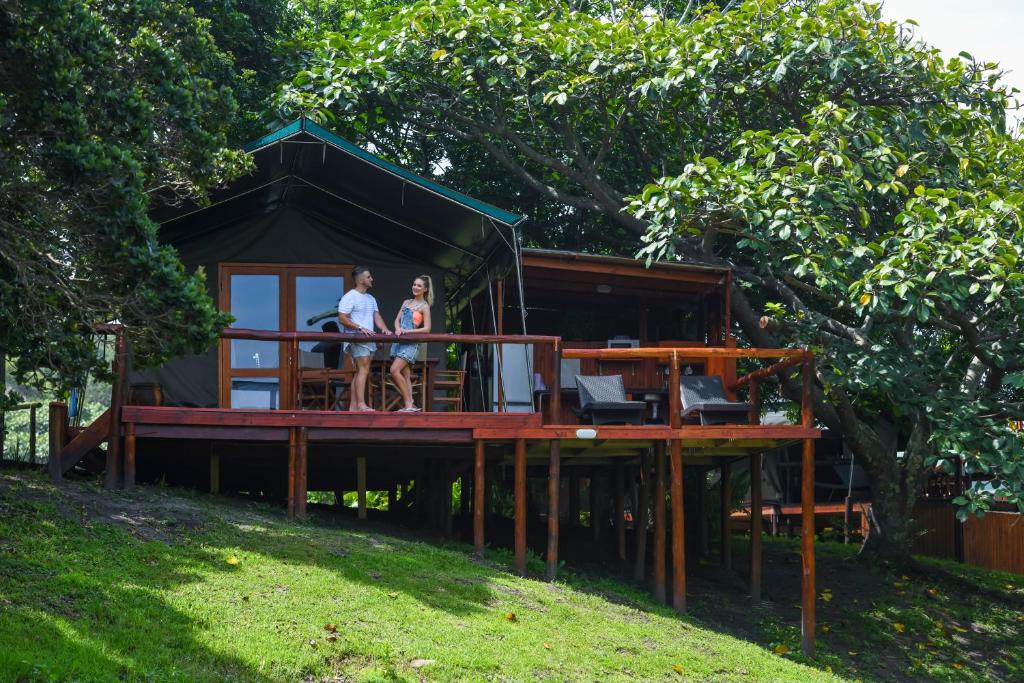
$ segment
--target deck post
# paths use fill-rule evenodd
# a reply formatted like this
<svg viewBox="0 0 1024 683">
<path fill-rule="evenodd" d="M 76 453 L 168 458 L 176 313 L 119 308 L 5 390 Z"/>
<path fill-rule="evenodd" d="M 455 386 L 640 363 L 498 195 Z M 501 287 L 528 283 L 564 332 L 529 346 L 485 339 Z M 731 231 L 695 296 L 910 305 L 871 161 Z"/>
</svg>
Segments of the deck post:
<svg viewBox="0 0 1024 683">
<path fill-rule="evenodd" d="M 750 455 L 749 463 L 751 486 L 751 513 L 750 517 L 751 533 L 749 550 L 750 554 L 750 594 L 752 604 L 757 605 L 761 600 L 762 550 L 762 488 L 761 483 L 762 454 L 758 452 Z"/>
<path fill-rule="evenodd" d="M 598 477 L 598 467 L 592 467 L 590 472 L 589 483 L 589 507 L 591 536 L 593 543 L 599 543 L 601 535 L 602 501 L 599 494 Z"/>
<path fill-rule="evenodd" d="M 210 472 L 209 475 L 209 488 L 211 494 L 219 494 L 220 490 L 220 461 L 219 454 L 215 454 L 211 453 L 209 461 Z"/>
<path fill-rule="evenodd" d="M 556 340 L 553 344 L 553 359 L 550 404 L 551 416 L 551 424 L 557 425 L 561 423 L 561 350 L 559 340 Z"/>
<path fill-rule="evenodd" d="M 526 576 L 526 557 L 527 553 L 526 540 L 526 517 L 527 513 L 526 496 L 527 483 L 526 452 L 526 439 L 515 439 L 514 468 L 514 498 L 515 508 L 514 551 L 516 572 L 521 576 Z"/>
<path fill-rule="evenodd" d="M 803 655 L 814 658 L 816 621 L 815 606 L 815 567 L 814 544 L 815 521 L 814 512 L 814 459 L 815 445 L 813 439 L 804 439 L 802 453 L 802 478 L 801 495 L 802 517 L 801 521 L 802 593 L 801 643 Z M 811 403 L 811 396 L 813 377 L 813 361 L 807 357 L 802 368 L 802 390 L 801 421 L 802 427 L 809 428 L 813 426 L 813 407 Z"/>
<path fill-rule="evenodd" d="M 366 476 L 366 460 L 365 456 L 358 456 L 356 460 L 357 474 L 357 516 L 359 520 L 365 520 L 367 516 L 366 487 L 367 485 Z"/>
<path fill-rule="evenodd" d="M 653 583 L 653 593 L 655 600 L 661 603 L 666 602 L 665 549 L 666 532 L 665 525 L 665 445 L 663 441 L 658 441 L 655 448 L 655 475 L 654 510 Z"/>
<path fill-rule="evenodd" d="M 560 461 L 560 441 L 552 438 L 549 449 L 548 500 L 548 535 L 546 565 L 546 577 L 548 581 L 554 581 L 557 576 L 558 562 L 559 528 L 559 515 Z M 556 378 L 557 380 L 559 360 L 556 352 Z M 552 396 L 559 394 L 557 389 Z M 551 404 L 555 406 L 555 400 Z"/>
<path fill-rule="evenodd" d="M 672 544 L 672 559 L 673 577 L 672 581 L 673 607 L 678 613 L 684 613 L 687 608 L 686 595 L 685 550 L 684 539 L 685 535 L 683 465 L 680 439 L 674 438 L 669 441 L 669 450 L 671 469 Z M 677 389 L 680 385 L 680 371 L 678 355 L 673 351 L 669 369 L 669 424 L 673 429 L 680 430 L 682 426 L 681 409 L 681 394 Z"/>
<path fill-rule="evenodd" d="M 129 490 L 134 488 L 136 481 L 136 447 L 135 424 L 131 422 L 125 424 L 124 447 L 124 488 Z"/>
<path fill-rule="evenodd" d="M 732 571 L 732 552 L 731 543 L 732 539 L 731 526 L 731 499 L 732 495 L 731 476 L 731 463 L 727 461 L 721 467 L 720 498 L 720 566 L 723 571 L 728 572 Z"/>
<path fill-rule="evenodd" d="M 624 488 L 625 482 L 624 467 L 622 463 L 621 458 L 617 458 L 614 465 L 614 493 L 615 515 L 615 528 L 617 544 L 617 552 L 619 559 L 624 561 L 626 558 L 626 543 L 625 522 L 624 518 L 625 510 L 625 503 Z"/>
<path fill-rule="evenodd" d="M 580 526 L 580 478 L 578 474 L 578 468 L 575 467 L 570 470 L 569 483 L 569 525 L 575 529 Z"/>
<path fill-rule="evenodd" d="M 307 512 L 308 488 L 308 428 L 304 426 L 298 429 L 297 440 L 297 460 L 296 465 L 297 469 L 296 484 L 297 482 L 296 501 L 296 516 L 301 519 L 305 519 Z"/>
<path fill-rule="evenodd" d="M 289 436 L 288 451 L 288 466 L 287 513 L 289 518 L 294 518 L 295 514 L 296 498 L 296 482 L 297 442 L 297 435 L 295 427 L 290 427 L 288 432 Z"/>
<path fill-rule="evenodd" d="M 51 480 L 55 483 L 59 483 L 63 478 L 61 453 L 66 440 L 68 421 L 68 405 L 58 402 L 51 402 L 49 406 L 49 423 L 48 427 L 49 441 L 49 460 L 48 467 Z"/>
<path fill-rule="evenodd" d="M 485 472 L 485 442 L 478 439 L 475 443 L 474 464 L 474 481 L 473 528 L 474 548 L 476 556 L 482 556 L 484 551 L 485 498 L 486 491 Z"/>
<path fill-rule="evenodd" d="M 635 581 L 643 581 L 646 573 L 647 525 L 649 513 L 650 495 L 650 449 L 644 449 L 641 454 L 639 492 L 637 509 L 634 513 L 635 552 L 633 577 Z"/>
<path fill-rule="evenodd" d="M 127 360 L 127 342 L 123 328 L 116 333 L 115 356 L 113 363 L 114 377 L 111 390 L 110 423 L 105 473 L 105 488 L 110 489 L 117 488 L 121 481 L 122 472 L 121 409 L 123 399 Z"/>
</svg>

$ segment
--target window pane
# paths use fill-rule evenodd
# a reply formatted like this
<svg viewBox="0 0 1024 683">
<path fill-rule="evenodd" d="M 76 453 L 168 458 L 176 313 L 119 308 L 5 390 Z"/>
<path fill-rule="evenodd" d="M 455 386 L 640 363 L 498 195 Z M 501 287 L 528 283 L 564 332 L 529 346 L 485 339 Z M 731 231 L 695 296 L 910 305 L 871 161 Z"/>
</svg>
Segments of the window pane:
<svg viewBox="0 0 1024 683">
<path fill-rule="evenodd" d="M 279 409 L 279 382 L 277 378 L 254 377 L 234 377 L 231 381 L 231 408 L 267 409 Z"/>
<path fill-rule="evenodd" d="M 237 319 L 231 327 L 265 330 L 279 330 L 279 312 L 280 308 L 279 279 L 277 275 L 236 275 L 231 276 L 231 291 L 230 312 Z M 231 367 L 236 368 L 277 368 L 279 364 L 279 344 L 275 342 L 267 342 L 244 340 L 231 340 Z"/>
<path fill-rule="evenodd" d="M 324 324 L 332 321 L 336 322 L 338 302 L 344 292 L 344 279 L 340 276 L 296 276 L 295 281 L 295 331 L 321 331 Z M 311 351 L 317 342 L 303 342 L 299 345 L 303 350 Z M 320 318 L 313 322 L 309 322 L 312 318 Z M 329 317 L 319 317 L 329 313 Z"/>
</svg>

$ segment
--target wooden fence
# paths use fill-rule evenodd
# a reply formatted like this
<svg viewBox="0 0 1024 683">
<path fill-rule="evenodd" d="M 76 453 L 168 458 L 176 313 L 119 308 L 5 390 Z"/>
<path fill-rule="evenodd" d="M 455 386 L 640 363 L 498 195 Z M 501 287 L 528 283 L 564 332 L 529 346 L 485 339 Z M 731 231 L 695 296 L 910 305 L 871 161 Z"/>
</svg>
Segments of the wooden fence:
<svg viewBox="0 0 1024 683">
<path fill-rule="evenodd" d="M 954 507 L 948 501 L 922 501 L 915 509 L 915 518 L 922 533 L 915 539 L 914 553 L 960 560 L 966 563 L 984 568 L 1024 574 L 1024 515 L 1013 512 L 988 512 L 983 518 L 971 517 L 962 524 L 956 520 Z M 962 533 L 962 550 L 958 553 L 957 532 Z"/>
</svg>

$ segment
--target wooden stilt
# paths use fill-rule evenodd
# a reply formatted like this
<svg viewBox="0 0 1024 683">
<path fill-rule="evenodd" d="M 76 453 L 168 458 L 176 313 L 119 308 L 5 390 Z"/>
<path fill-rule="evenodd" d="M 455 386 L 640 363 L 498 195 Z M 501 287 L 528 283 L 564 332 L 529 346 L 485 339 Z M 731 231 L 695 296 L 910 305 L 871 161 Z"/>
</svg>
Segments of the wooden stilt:
<svg viewBox="0 0 1024 683">
<path fill-rule="evenodd" d="M 111 391 L 110 424 L 105 473 L 105 488 L 110 489 L 116 488 L 121 484 L 123 463 L 122 458 L 121 414 L 126 374 L 127 358 L 127 342 L 123 329 L 117 333 L 115 357 L 113 362 L 114 378 Z"/>
<path fill-rule="evenodd" d="M 476 440 L 475 445 L 474 468 L 474 484 L 473 527 L 474 547 L 476 555 L 482 556 L 484 551 L 485 493 L 486 489 L 485 474 L 485 443 L 481 440 Z"/>
<path fill-rule="evenodd" d="M 575 467 L 570 469 L 569 484 L 569 525 L 574 528 L 579 526 L 580 506 L 580 478 L 578 472 L 578 468 Z"/>
<path fill-rule="evenodd" d="M 643 581 L 646 573 L 646 553 L 648 532 L 647 527 L 649 516 L 650 488 L 650 453 L 646 448 L 642 453 L 641 457 L 638 504 L 634 515 L 635 547 L 634 570 L 633 577 L 635 581 Z"/>
<path fill-rule="evenodd" d="M 731 542 L 732 538 L 731 527 L 731 499 L 732 495 L 731 478 L 731 463 L 725 462 L 721 468 L 720 496 L 721 500 L 720 507 L 720 537 L 720 566 L 723 571 L 728 572 L 732 570 L 732 553 Z"/>
<path fill-rule="evenodd" d="M 661 603 L 666 603 L 665 544 L 666 538 L 665 517 L 666 513 L 665 502 L 665 443 L 660 441 L 656 445 L 655 450 L 654 524 L 653 565 L 653 593 L 655 600 Z"/>
<path fill-rule="evenodd" d="M 63 477 L 61 452 L 67 440 L 68 414 L 68 408 L 66 404 L 52 401 L 49 406 L 49 422 L 48 426 L 49 442 L 49 460 L 48 467 L 51 480 L 55 483 L 59 483 Z"/>
<path fill-rule="evenodd" d="M 308 490 L 308 427 L 299 427 L 297 435 L 297 460 L 296 464 L 297 472 L 296 480 L 297 488 L 295 496 L 296 503 L 295 512 L 297 518 L 304 519 L 307 514 Z"/>
<path fill-rule="evenodd" d="M 750 456 L 751 504 L 750 575 L 750 594 L 752 604 L 757 605 L 761 600 L 762 550 L 762 499 L 761 476 L 762 453 L 755 453 Z"/>
<path fill-rule="evenodd" d="M 218 454 L 211 453 L 209 460 L 209 489 L 211 494 L 219 494 L 220 490 L 220 458 Z"/>
<path fill-rule="evenodd" d="M 136 448 L 135 423 L 128 423 L 125 425 L 124 448 L 124 487 L 129 490 L 134 488 L 136 481 Z"/>
<path fill-rule="evenodd" d="M 803 655 L 814 658 L 816 621 L 815 606 L 815 567 L 814 544 L 815 521 L 814 512 L 814 455 L 815 447 L 813 439 L 804 439 L 802 453 L 802 475 L 801 498 L 802 513 L 801 530 L 802 567 L 803 573 L 802 596 L 801 642 Z M 809 359 L 804 362 L 802 369 L 802 389 L 801 422 L 803 427 L 808 428 L 813 426 L 813 408 L 811 402 L 811 394 L 813 382 L 813 362 Z"/>
<path fill-rule="evenodd" d="M 364 521 L 367 517 L 367 506 L 366 487 L 367 483 L 366 474 L 366 460 L 365 456 L 360 456 L 356 458 L 357 474 L 357 518 Z"/>
<path fill-rule="evenodd" d="M 550 443 L 548 486 L 548 536 L 546 566 L 546 576 L 548 581 L 554 581 L 557 576 L 558 562 L 559 528 L 559 498 L 560 476 L 560 441 L 552 439 Z"/>
<path fill-rule="evenodd" d="M 525 576 L 526 570 L 527 549 L 526 544 L 526 517 L 527 513 L 526 496 L 526 481 L 527 477 L 526 462 L 526 439 L 517 439 L 515 443 L 514 466 L 514 495 L 515 511 L 514 550 L 516 571 L 521 576 Z"/>
<path fill-rule="evenodd" d="M 626 535 L 624 513 L 625 515 L 625 499 L 624 490 L 625 482 L 624 469 L 621 459 L 616 459 L 614 466 L 614 482 L 615 526 L 617 549 L 619 559 L 624 561 L 626 558 Z"/>
<path fill-rule="evenodd" d="M 681 442 L 677 439 L 673 439 L 669 443 L 671 470 L 672 541 L 672 559 L 673 577 L 672 582 L 673 606 L 677 612 L 684 613 L 687 607 L 686 597 L 684 526 L 684 503 L 683 468 L 681 450 Z"/>
<path fill-rule="evenodd" d="M 589 506 L 591 537 L 594 543 L 600 542 L 601 531 L 603 512 L 603 506 L 601 501 L 597 471 L 598 467 L 591 468 L 588 484 L 589 496 Z"/>
<path fill-rule="evenodd" d="M 701 468 L 698 472 L 697 481 L 695 506 L 697 510 L 698 518 L 698 546 L 700 557 L 706 557 L 710 554 L 709 541 L 709 530 L 708 517 L 706 503 L 706 469 Z"/>
<path fill-rule="evenodd" d="M 287 513 L 290 518 L 295 517 L 296 503 L 295 495 L 296 491 L 296 481 L 297 441 L 297 433 L 295 428 L 289 428 L 288 463 L 288 484 Z"/>
</svg>

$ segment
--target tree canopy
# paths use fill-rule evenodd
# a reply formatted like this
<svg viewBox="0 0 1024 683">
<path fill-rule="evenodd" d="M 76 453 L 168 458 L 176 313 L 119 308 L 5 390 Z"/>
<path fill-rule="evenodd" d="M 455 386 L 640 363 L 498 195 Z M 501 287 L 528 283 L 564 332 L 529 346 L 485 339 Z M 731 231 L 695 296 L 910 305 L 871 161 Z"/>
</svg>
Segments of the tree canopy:
<svg viewBox="0 0 1024 683">
<path fill-rule="evenodd" d="M 13 1 L 0 7 L 0 83 L 0 353 L 14 359 L 16 377 L 37 386 L 52 382 L 64 387 L 80 383 L 89 372 L 105 370 L 88 333 L 97 322 L 118 320 L 130 328 L 137 362 L 146 363 L 207 348 L 225 322 L 208 297 L 203 273 L 186 273 L 173 249 L 158 242 L 156 225 L 146 216 L 158 189 L 165 199 L 203 198 L 208 189 L 245 169 L 245 155 L 228 147 L 227 134 L 237 110 L 230 88 L 234 66 L 209 35 L 209 22 L 181 3 L 150 0 L 96 3 L 79 0 Z"/>
<path fill-rule="evenodd" d="M 747 342 L 761 346 L 802 343 L 817 351 L 816 417 L 841 434 L 871 476 L 875 495 L 876 549 L 905 554 L 912 536 L 911 511 L 932 465 L 952 469 L 955 457 L 991 482 L 970 490 L 964 511 L 984 511 L 998 494 L 1024 508 L 1024 456 L 1011 421 L 1021 419 L 1021 307 L 1020 142 L 1005 131 L 1005 108 L 1012 93 L 1000 85 L 998 68 L 965 55 L 949 60 L 915 39 L 909 28 L 884 21 L 877 6 L 854 0 L 772 0 L 694 11 L 691 5 L 662 14 L 642 3 L 621 3 L 615 8 L 544 2 L 497 4 L 476 0 L 428 0 L 362 21 L 358 30 L 326 32 L 308 47 L 308 60 L 279 94 L 275 107 L 282 116 L 303 113 L 335 123 L 387 150 L 458 158 L 468 146 L 486 152 L 486 161 L 518 181 L 520 206 L 539 200 L 559 208 L 556 222 L 545 231 L 556 239 L 586 225 L 593 249 L 627 249 L 652 258 L 693 258 L 730 265 L 736 274 L 732 311 Z M 451 165 L 444 174 L 470 188 L 475 180 Z"/>
</svg>

